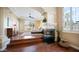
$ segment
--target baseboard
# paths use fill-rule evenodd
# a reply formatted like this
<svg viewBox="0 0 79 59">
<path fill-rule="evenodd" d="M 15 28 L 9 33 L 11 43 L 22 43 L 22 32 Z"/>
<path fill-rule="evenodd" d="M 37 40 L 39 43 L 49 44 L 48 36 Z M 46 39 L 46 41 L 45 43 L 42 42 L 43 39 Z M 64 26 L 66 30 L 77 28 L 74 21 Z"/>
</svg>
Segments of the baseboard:
<svg viewBox="0 0 79 59">
<path fill-rule="evenodd" d="M 79 50 L 79 47 L 75 45 L 71 44 L 69 46 L 77 50 Z"/>
</svg>

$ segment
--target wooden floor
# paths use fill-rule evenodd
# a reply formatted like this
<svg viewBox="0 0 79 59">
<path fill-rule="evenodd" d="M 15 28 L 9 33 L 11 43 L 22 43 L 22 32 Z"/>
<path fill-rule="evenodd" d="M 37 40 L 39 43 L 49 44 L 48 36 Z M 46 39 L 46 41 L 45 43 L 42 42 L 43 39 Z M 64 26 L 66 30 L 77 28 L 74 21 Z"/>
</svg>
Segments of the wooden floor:
<svg viewBox="0 0 79 59">
<path fill-rule="evenodd" d="M 33 36 L 31 40 L 31 38 L 29 39 L 26 37 L 24 37 L 28 35 L 22 34 L 24 35 L 15 36 L 17 37 L 12 37 L 11 42 L 11 44 L 9 44 L 5 51 L 6 52 L 76 52 L 78 51 L 74 49 L 69 47 L 69 48 L 62 47 L 60 46 L 56 43 L 48 44 L 42 41 L 42 35 L 31 35 Z M 33 39 L 33 37 L 34 37 L 34 38 Z"/>
<path fill-rule="evenodd" d="M 29 44 L 34 44 L 42 42 L 44 40 L 42 38 L 44 37 L 41 35 L 36 34 L 26 35 L 26 33 L 22 33 L 22 34 L 15 36 L 12 37 L 10 41 L 10 44 L 8 46 L 9 48 L 12 47 L 10 48 L 22 45 L 29 45 L 27 44 L 31 45 Z"/>
<path fill-rule="evenodd" d="M 11 40 L 16 40 L 29 39 L 38 38 L 42 38 L 43 34 L 30 34 L 26 32 L 24 33 L 19 34 L 15 36 L 13 36 L 12 35 Z"/>
<path fill-rule="evenodd" d="M 15 47 L 10 47 L 9 49 L 9 46 L 6 50 L 6 52 L 76 52 L 78 51 L 74 49 L 69 47 L 70 48 L 66 48 L 62 47 L 55 43 L 49 44 L 45 43 L 41 42 L 43 43 L 30 44 L 22 44 L 24 45 L 20 44 L 22 45 L 18 45 Z"/>
</svg>

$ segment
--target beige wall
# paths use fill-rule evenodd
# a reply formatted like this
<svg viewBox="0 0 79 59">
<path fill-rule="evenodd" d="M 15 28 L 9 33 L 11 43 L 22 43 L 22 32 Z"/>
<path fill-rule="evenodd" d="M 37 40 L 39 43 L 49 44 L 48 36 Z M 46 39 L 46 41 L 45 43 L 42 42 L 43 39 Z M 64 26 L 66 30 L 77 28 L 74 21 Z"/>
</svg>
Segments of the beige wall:
<svg viewBox="0 0 79 59">
<path fill-rule="evenodd" d="M 2 45 L 2 41 L 6 40 L 5 41 L 8 39 L 4 39 L 2 38 L 7 36 L 5 36 L 6 34 L 5 30 L 6 28 L 6 24 L 7 16 L 11 17 L 10 18 L 10 21 L 13 22 L 9 25 L 12 25 L 11 29 L 12 27 L 13 29 L 13 23 L 17 23 L 16 24 L 16 26 L 17 24 L 16 29 L 19 30 L 18 23 L 19 23 L 17 18 L 16 15 L 15 15 L 6 7 L 0 7 L 0 48 Z"/>
<path fill-rule="evenodd" d="M 79 34 L 75 33 L 69 33 L 63 32 L 62 35 L 62 39 L 66 40 L 71 43 L 71 44 L 76 46 L 79 47 Z"/>
<path fill-rule="evenodd" d="M 77 47 L 79 47 L 79 33 L 74 33 L 62 32 L 62 8 L 58 8 L 60 7 L 56 8 L 56 18 L 57 24 L 57 28 L 60 32 L 61 35 L 60 35 L 62 39 L 62 40 L 66 40 L 72 44 L 73 45 Z"/>
<path fill-rule="evenodd" d="M 9 15 L 10 19 L 10 23 L 11 21 L 10 26 L 12 28 L 14 28 L 14 24 L 16 24 L 16 30 L 20 30 L 19 29 L 18 23 L 19 25 L 18 19 L 15 14 L 12 13 L 8 8 L 4 8 L 4 14 L 5 12 L 4 17 L 4 21 L 8 20 L 6 19 Z"/>
<path fill-rule="evenodd" d="M 2 46 L 2 40 L 3 28 L 3 8 L 0 7 L 0 49 Z"/>
<path fill-rule="evenodd" d="M 7 18 L 9 15 L 11 23 L 10 25 L 12 29 L 14 26 L 13 26 L 15 22 L 16 26 L 16 30 L 20 30 L 19 29 L 18 23 L 19 25 L 18 19 L 15 14 L 14 14 L 6 7 L 0 7 L 0 32 L 2 32 L 2 34 L 5 34 L 6 24 Z"/>
<path fill-rule="evenodd" d="M 3 8 L 0 7 L 0 34 L 3 34 Z"/>
<path fill-rule="evenodd" d="M 24 23 L 24 19 L 19 19 L 19 32 L 21 33 L 25 31 Z"/>
<path fill-rule="evenodd" d="M 56 27 L 58 30 L 59 31 L 61 32 L 62 30 L 62 8 L 56 7 L 56 20 L 57 24 L 56 22 L 57 26 Z"/>
</svg>

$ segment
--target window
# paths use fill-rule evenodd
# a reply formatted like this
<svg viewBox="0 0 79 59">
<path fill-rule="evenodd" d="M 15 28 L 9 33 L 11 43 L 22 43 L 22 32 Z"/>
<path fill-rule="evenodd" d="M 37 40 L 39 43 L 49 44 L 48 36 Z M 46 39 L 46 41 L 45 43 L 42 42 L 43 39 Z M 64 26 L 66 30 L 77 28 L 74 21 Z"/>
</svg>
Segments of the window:
<svg viewBox="0 0 79 59">
<path fill-rule="evenodd" d="M 64 7 L 63 10 L 63 21 L 62 19 L 63 23 L 63 31 L 74 32 L 79 32 L 79 8 L 77 7 Z"/>
</svg>

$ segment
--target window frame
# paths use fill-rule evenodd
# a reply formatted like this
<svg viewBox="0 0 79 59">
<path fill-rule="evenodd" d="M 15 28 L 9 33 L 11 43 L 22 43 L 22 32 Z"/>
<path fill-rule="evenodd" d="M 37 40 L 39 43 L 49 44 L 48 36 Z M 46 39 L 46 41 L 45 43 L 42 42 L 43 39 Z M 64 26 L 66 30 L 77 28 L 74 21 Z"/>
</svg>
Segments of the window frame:
<svg viewBox="0 0 79 59">
<path fill-rule="evenodd" d="M 79 35 L 79 31 L 75 31 L 77 30 L 73 31 L 72 28 L 73 27 L 71 23 L 70 27 L 70 30 L 66 30 L 68 29 L 64 30 L 64 22 L 65 22 L 64 18 L 65 20 L 64 15 L 64 8 L 66 7 L 63 7 L 62 10 L 62 32 L 73 33 L 78 33 Z M 73 21 L 72 18 L 73 15 L 72 14 L 73 11 L 72 10 L 73 7 L 67 7 L 70 8 L 70 21 Z M 76 15 L 75 14 L 75 16 L 76 16 Z"/>
</svg>

